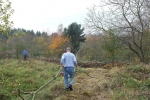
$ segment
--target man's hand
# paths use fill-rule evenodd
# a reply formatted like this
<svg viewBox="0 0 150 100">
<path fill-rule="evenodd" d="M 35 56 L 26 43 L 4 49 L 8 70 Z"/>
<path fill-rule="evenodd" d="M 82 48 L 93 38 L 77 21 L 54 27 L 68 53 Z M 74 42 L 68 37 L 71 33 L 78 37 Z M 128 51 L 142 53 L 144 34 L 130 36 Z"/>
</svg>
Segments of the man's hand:
<svg viewBox="0 0 150 100">
<path fill-rule="evenodd" d="M 77 68 L 78 66 L 79 65 L 74 66 Z"/>
<path fill-rule="evenodd" d="M 63 65 L 61 63 L 59 67 L 63 67 Z"/>
<path fill-rule="evenodd" d="M 75 65 L 74 72 L 76 72 L 78 68 L 78 65 Z"/>
</svg>

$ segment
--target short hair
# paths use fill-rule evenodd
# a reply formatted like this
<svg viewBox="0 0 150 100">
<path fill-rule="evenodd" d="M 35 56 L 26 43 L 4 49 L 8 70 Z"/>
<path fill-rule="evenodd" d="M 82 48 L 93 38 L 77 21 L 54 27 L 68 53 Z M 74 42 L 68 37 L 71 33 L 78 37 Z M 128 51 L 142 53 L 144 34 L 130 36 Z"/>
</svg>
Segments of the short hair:
<svg viewBox="0 0 150 100">
<path fill-rule="evenodd" d="M 69 47 L 67 47 L 66 50 L 71 50 L 71 48 Z"/>
</svg>

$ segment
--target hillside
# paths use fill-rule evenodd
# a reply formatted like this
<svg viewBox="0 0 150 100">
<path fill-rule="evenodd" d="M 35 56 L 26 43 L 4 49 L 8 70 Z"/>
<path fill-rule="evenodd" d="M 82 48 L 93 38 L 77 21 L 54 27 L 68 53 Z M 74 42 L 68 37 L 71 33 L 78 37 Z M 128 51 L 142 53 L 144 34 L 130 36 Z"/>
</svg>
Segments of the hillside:
<svg viewBox="0 0 150 100">
<path fill-rule="evenodd" d="M 62 91 L 57 97 L 57 95 L 63 88 L 63 77 L 60 75 L 51 83 L 47 85 L 35 95 L 35 100 L 149 100 L 150 98 L 150 66 L 148 65 L 138 64 L 140 65 L 125 65 L 121 67 L 115 67 L 110 69 L 96 68 L 81 68 L 79 67 L 76 69 L 75 82 L 73 85 L 73 91 Z M 55 76 L 59 70 L 60 68 L 57 64 L 36 60 L 32 60 L 24 61 L 11 59 L 7 59 L 5 60 L 0 60 L 0 87 L 1 91 L 0 92 L 0 100 L 23 100 L 18 96 L 18 92 L 17 89 L 20 89 L 21 93 L 20 94 L 25 100 L 31 95 L 29 94 L 22 94 L 25 93 L 30 92 L 31 94 L 38 90 L 39 88 L 51 80 L 55 78 Z"/>
</svg>

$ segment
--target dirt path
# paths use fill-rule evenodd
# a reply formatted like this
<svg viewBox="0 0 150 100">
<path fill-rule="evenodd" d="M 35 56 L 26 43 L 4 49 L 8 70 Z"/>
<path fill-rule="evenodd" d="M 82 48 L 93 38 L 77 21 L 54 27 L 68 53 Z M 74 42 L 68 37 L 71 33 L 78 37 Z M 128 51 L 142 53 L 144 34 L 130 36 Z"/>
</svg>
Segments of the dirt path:
<svg viewBox="0 0 150 100">
<path fill-rule="evenodd" d="M 63 91 L 60 96 L 54 99 L 55 100 L 111 100 L 110 96 L 111 92 L 109 89 L 109 94 L 108 92 L 107 94 L 109 88 L 108 87 L 108 83 L 111 78 L 111 74 L 112 74 L 114 73 L 110 71 L 112 70 L 107 69 L 97 68 L 87 68 L 82 71 L 80 71 L 76 74 L 75 79 L 75 83 L 73 85 L 73 89 L 75 90 L 71 91 Z M 106 91 L 107 89 L 107 92 Z"/>
</svg>

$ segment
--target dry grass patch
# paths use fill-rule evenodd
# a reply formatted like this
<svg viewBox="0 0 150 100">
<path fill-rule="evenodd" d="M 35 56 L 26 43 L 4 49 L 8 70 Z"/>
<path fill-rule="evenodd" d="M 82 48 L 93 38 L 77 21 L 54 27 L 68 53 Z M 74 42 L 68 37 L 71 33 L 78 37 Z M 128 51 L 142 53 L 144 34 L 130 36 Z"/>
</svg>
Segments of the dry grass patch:
<svg viewBox="0 0 150 100">
<path fill-rule="evenodd" d="M 55 96 L 60 92 L 60 90 L 64 88 L 63 77 L 60 76 L 50 84 L 48 85 L 36 94 L 35 98 L 37 98 L 34 100 L 139 100 L 149 100 L 150 98 L 150 66 L 148 65 L 132 65 L 134 66 L 129 65 L 131 66 L 119 67 L 114 67 L 110 69 L 94 68 L 80 68 L 80 67 L 75 70 L 77 70 L 75 76 L 75 81 L 73 85 L 73 91 L 63 91 L 59 96 Z M 1 66 L 0 69 L 0 87 L 2 91 L 0 91 L 0 100 L 18 100 L 22 99 L 18 96 L 16 89 L 20 88 L 19 89 L 24 92 L 31 92 L 35 91 L 52 79 L 53 79 L 55 75 L 56 75 L 60 68 L 56 65 L 54 64 L 41 61 L 34 60 L 26 61 L 20 61 L 20 63 L 19 64 L 17 60 L 3 60 L 5 61 L 0 61 Z M 27 98 L 27 95 L 23 97 Z"/>
</svg>

